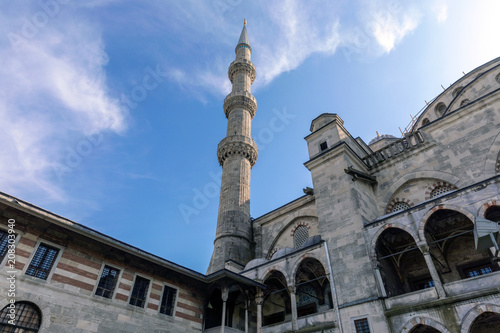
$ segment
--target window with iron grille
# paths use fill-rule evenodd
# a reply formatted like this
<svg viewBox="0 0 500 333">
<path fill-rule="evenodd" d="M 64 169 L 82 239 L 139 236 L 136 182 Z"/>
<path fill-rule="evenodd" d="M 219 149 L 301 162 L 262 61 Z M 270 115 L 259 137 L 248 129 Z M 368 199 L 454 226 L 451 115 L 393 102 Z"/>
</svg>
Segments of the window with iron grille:
<svg viewBox="0 0 500 333">
<path fill-rule="evenodd" d="M 105 265 L 97 288 L 95 294 L 107 298 L 112 298 L 114 291 L 118 278 L 120 271 L 112 267 Z"/>
<path fill-rule="evenodd" d="M 360 319 L 354 320 L 355 330 L 356 328 L 356 333 L 370 333 L 370 331 L 369 324 L 367 318 L 364 318 Z"/>
<path fill-rule="evenodd" d="M 303 225 L 299 225 L 296 229 L 293 235 L 294 243 L 294 247 L 295 249 L 299 249 L 307 240 L 309 236 L 309 232 L 307 227 Z"/>
<path fill-rule="evenodd" d="M 174 288 L 168 286 L 164 286 L 164 288 L 160 309 L 160 313 L 165 314 L 171 316 L 173 316 L 173 312 L 175 304 L 177 290 Z"/>
<path fill-rule="evenodd" d="M 151 282 L 147 279 L 136 275 L 136 279 L 134 285 L 129 303 L 130 304 L 139 307 L 144 307 L 147 296 L 147 292 L 149 288 L 149 283 Z"/>
<path fill-rule="evenodd" d="M 0 230 L 0 261 L 2 261 L 6 254 L 8 249 L 8 233 L 2 230 Z"/>
<path fill-rule="evenodd" d="M 59 250 L 44 243 L 40 243 L 36 252 L 32 259 L 30 264 L 26 272 L 27 275 L 31 276 L 45 280 L 47 279 L 51 269 L 58 254 Z"/>
<path fill-rule="evenodd" d="M 0 313 L 0 332 L 5 333 L 13 333 L 18 332 L 33 333 L 38 332 L 41 322 L 41 314 L 39 309 L 34 305 L 30 303 L 26 302 L 15 302 L 15 311 L 16 315 L 12 324 L 12 319 L 9 315 L 9 310 L 8 306 L 4 307 Z"/>
</svg>

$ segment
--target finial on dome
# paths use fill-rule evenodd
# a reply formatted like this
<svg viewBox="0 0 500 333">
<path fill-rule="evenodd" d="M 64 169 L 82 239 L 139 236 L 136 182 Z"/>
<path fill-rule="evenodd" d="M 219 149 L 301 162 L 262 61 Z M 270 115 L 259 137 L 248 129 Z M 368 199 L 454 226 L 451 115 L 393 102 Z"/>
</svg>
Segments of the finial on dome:
<svg viewBox="0 0 500 333">
<path fill-rule="evenodd" d="M 246 26 L 247 22 L 246 18 L 245 20 L 244 18 L 244 26 Z"/>
</svg>

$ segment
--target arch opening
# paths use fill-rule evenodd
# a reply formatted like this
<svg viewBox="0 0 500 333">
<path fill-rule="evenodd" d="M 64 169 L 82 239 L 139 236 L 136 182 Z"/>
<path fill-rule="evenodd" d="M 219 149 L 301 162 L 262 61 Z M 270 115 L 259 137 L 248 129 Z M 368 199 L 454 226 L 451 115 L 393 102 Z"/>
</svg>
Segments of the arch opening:
<svg viewBox="0 0 500 333">
<path fill-rule="evenodd" d="M 419 324 L 409 331 L 409 333 L 441 333 L 441 331 L 440 331 L 435 328 L 434 327 L 422 324 Z"/>
<path fill-rule="evenodd" d="M 377 240 L 375 250 L 381 273 L 385 289 L 389 297 L 395 296 L 414 291 L 434 287 L 434 283 L 432 279 L 424 258 L 417 246 L 412 236 L 404 230 L 397 228 L 388 228 L 381 233 Z"/>
<path fill-rule="evenodd" d="M 484 312 L 475 319 L 470 328 L 469 333 L 497 333 L 500 326 L 500 314 L 493 312 Z"/>
<path fill-rule="evenodd" d="M 489 250 L 477 251 L 474 246 L 473 229 L 473 224 L 471 220 L 463 214 L 452 210 L 445 209 L 441 209 L 432 214 L 427 221 L 424 229 L 424 233 L 426 240 L 429 245 L 429 250 L 435 266 L 442 279 L 443 283 L 447 283 L 463 279 L 486 274 L 498 270 L 498 264 L 491 261 Z"/>
<path fill-rule="evenodd" d="M 311 258 L 305 258 L 300 264 L 297 270 L 295 278 L 296 284 L 296 293 L 297 317 L 301 317 L 312 314 L 329 310 L 333 308 L 333 301 L 329 281 L 326 276 L 325 270 L 323 266 L 318 260 Z"/>
<path fill-rule="evenodd" d="M 273 271 L 265 281 L 266 289 L 264 296 L 262 310 L 262 324 L 265 326 L 283 322 L 291 319 L 291 300 L 285 276 L 280 271 Z"/>
</svg>

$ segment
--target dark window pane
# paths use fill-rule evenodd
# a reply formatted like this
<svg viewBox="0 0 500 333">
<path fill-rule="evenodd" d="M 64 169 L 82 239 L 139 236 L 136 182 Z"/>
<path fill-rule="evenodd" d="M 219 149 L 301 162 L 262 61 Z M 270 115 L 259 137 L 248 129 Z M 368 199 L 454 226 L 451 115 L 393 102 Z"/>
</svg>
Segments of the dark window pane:
<svg viewBox="0 0 500 333">
<path fill-rule="evenodd" d="M 147 293 L 149 285 L 150 280 L 140 277 L 141 276 L 136 276 L 136 278 L 129 303 L 132 305 L 140 307 L 144 307 L 147 295 Z"/>
<path fill-rule="evenodd" d="M 165 286 L 164 289 L 162 300 L 160 308 L 160 313 L 166 314 L 167 315 L 172 316 L 174 308 L 177 290 L 168 286 Z"/>
<path fill-rule="evenodd" d="M 104 268 L 95 294 L 107 298 L 112 298 L 113 294 L 118 278 L 120 270 L 116 269 L 109 266 L 105 266 Z"/>
</svg>

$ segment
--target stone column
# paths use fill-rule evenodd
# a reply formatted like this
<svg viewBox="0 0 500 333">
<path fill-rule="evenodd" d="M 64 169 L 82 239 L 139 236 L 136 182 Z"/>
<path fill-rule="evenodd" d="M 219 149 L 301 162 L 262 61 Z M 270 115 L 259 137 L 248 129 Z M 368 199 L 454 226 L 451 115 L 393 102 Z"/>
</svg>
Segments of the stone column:
<svg viewBox="0 0 500 333">
<path fill-rule="evenodd" d="M 295 332 L 298 328 L 297 319 L 297 312 L 296 293 L 296 287 L 294 286 L 290 286 L 288 287 L 290 294 L 291 303 L 292 321 L 292 328 Z"/>
<path fill-rule="evenodd" d="M 439 298 L 443 298 L 447 296 L 446 295 L 441 281 L 438 273 L 435 267 L 434 263 L 430 254 L 429 247 L 427 244 L 421 244 L 420 243 L 419 248 L 423 255 L 430 273 L 436 288 L 438 295 Z"/>
<path fill-rule="evenodd" d="M 258 290 L 255 299 L 257 306 L 257 333 L 261 333 L 262 331 L 262 311 L 263 295 L 261 290 L 259 288 Z"/>
<path fill-rule="evenodd" d="M 245 333 L 248 333 L 249 331 L 249 301 L 245 301 Z"/>
<path fill-rule="evenodd" d="M 228 295 L 228 289 L 226 288 L 225 287 L 222 291 L 223 308 L 222 309 L 222 320 L 220 333 L 224 333 L 225 327 L 226 314 Z"/>
<path fill-rule="evenodd" d="M 381 292 L 381 296 L 383 297 L 387 297 L 387 293 L 384 286 L 382 277 L 380 271 L 379 265 L 379 261 L 377 259 L 374 264 L 374 269 L 377 281 Z"/>
</svg>

